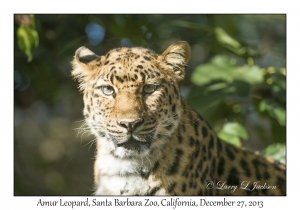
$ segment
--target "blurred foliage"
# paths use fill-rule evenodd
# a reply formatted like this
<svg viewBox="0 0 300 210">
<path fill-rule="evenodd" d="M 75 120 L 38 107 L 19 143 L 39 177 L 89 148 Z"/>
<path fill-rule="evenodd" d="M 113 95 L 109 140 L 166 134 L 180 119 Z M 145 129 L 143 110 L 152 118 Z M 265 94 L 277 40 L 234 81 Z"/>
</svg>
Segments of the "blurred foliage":
<svg viewBox="0 0 300 210">
<path fill-rule="evenodd" d="M 240 124 L 236 122 L 229 122 L 224 124 L 221 130 L 218 134 L 219 137 L 223 140 L 236 146 L 240 146 L 240 139 L 246 140 L 247 138 L 248 140 L 248 135 L 246 129 Z"/>
<path fill-rule="evenodd" d="M 268 71 L 256 65 L 251 65 L 247 64 L 242 66 L 236 66 L 236 60 L 223 55 L 217 55 L 211 59 L 209 63 L 197 66 L 191 76 L 191 82 L 198 86 L 192 89 L 188 98 L 191 104 L 200 112 L 204 110 L 207 118 L 212 122 L 218 119 L 215 114 L 223 112 L 225 110 L 231 110 L 231 115 L 227 111 L 226 115 L 245 118 L 252 112 L 256 112 L 262 116 L 273 118 L 279 124 L 280 132 L 285 132 L 286 111 L 285 113 L 286 106 L 285 91 L 286 83 L 285 70 L 280 72 L 273 69 Z M 230 126 L 235 125 L 237 130 L 229 135 L 225 135 L 224 128 L 219 132 L 219 137 L 235 145 L 242 145 L 238 140 L 242 138 L 247 139 L 245 128 L 236 122 Z M 274 137 L 275 142 L 284 142 L 281 136 L 278 138 Z M 266 91 L 273 94 L 265 95 Z M 229 125 L 225 124 L 227 130 Z"/>
<path fill-rule="evenodd" d="M 82 97 L 78 92 L 77 85 L 70 76 L 70 62 L 76 50 L 81 46 L 85 46 L 98 54 L 104 54 L 112 48 L 123 46 L 140 46 L 150 48 L 160 54 L 171 44 L 180 40 L 185 40 L 191 45 L 192 56 L 186 71 L 186 77 L 182 84 L 182 93 L 192 107 L 198 111 L 212 126 L 223 140 L 238 146 L 242 146 L 252 150 L 258 150 L 285 163 L 286 121 L 286 28 L 286 15 L 128 15 L 38 15 L 15 15 L 14 60 L 14 120 L 15 124 L 14 145 L 14 191 L 15 195 L 88 195 L 92 193 L 93 177 L 94 138 L 89 133 L 77 135 L 75 131 L 83 122 L 82 110 L 83 106 Z"/>
<path fill-rule="evenodd" d="M 285 144 L 277 143 L 275 143 L 270 145 L 262 151 L 265 155 L 273 158 L 285 164 L 286 164 L 286 148 Z"/>
<path fill-rule="evenodd" d="M 20 23 L 20 25 L 18 29 L 17 28 L 18 45 L 20 49 L 20 50 L 24 52 L 28 58 L 28 62 L 30 62 L 32 59 L 32 52 L 38 45 L 39 40 L 38 33 L 35 29 L 35 22 L 34 15 L 20 15 L 16 18 Z M 29 22 L 30 23 L 27 23 L 21 19 L 26 19 L 26 18 L 30 19 Z"/>
</svg>

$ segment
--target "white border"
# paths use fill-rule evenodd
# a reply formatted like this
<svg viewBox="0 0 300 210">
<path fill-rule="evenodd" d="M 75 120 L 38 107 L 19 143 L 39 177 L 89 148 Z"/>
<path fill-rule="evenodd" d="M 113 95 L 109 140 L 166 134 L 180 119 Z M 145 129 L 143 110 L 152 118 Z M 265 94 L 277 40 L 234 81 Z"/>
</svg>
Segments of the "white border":
<svg viewBox="0 0 300 210">
<path fill-rule="evenodd" d="M 1 120 L 0 175 L 1 173 L 0 184 L 1 190 L 0 209 L 7 209 L 42 209 L 36 206 L 39 199 L 52 200 L 66 199 L 73 200 L 85 200 L 86 197 L 14 197 L 13 188 L 13 88 L 13 14 L 18 13 L 74 13 L 136 13 L 182 13 L 192 13 L 196 14 L 205 13 L 210 13 L 214 14 L 219 13 L 237 14 L 248 13 L 276 13 L 287 14 L 287 172 L 288 176 L 287 183 L 287 197 L 227 197 L 228 200 L 264 200 L 264 209 L 292 206 L 297 206 L 299 183 L 296 178 L 300 173 L 297 154 L 299 154 L 299 117 L 299 93 L 300 87 L 297 87 L 300 78 L 299 61 L 299 19 L 298 4 L 294 3 L 295 1 L 286 2 L 276 1 L 263 1 L 259 0 L 243 1 L 238 0 L 230 1 L 193 1 L 189 0 L 181 1 L 130 1 L 126 0 L 120 1 L 60 1 L 54 0 L 50 2 L 29 0 L 23 1 L 18 0 L 16 1 L 7 1 L 1 4 L 1 16 L 0 20 L 1 30 L 1 59 L 2 63 L 1 74 L 1 93 L 2 99 L 0 113 L 5 118 Z M 210 200 L 222 200 L 224 197 L 209 197 Z M 112 200 L 118 197 L 97 197 L 97 199 L 110 199 Z M 150 199 L 160 202 L 163 197 L 153 197 Z M 129 197 L 133 200 L 143 200 L 143 197 Z M 96 209 L 107 209 L 112 207 L 97 207 Z M 56 209 L 66 209 L 71 207 L 56 207 Z M 190 197 L 195 200 L 201 199 L 196 197 Z M 209 207 L 215 209 L 220 207 Z M 88 198 L 92 200 L 93 196 Z M 75 209 L 84 209 L 78 207 Z M 167 209 L 173 209 L 171 206 Z M 136 209 L 141 207 L 133 207 Z"/>
</svg>

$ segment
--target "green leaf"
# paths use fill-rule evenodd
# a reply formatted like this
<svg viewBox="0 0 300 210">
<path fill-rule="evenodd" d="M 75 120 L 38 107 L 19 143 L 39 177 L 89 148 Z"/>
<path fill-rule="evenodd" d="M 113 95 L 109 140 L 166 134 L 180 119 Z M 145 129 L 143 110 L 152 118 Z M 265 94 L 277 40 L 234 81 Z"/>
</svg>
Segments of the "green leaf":
<svg viewBox="0 0 300 210">
<path fill-rule="evenodd" d="M 216 35 L 218 40 L 223 43 L 232 47 L 236 48 L 240 48 L 241 46 L 239 42 L 229 35 L 227 34 L 225 30 L 219 27 L 216 27 L 215 30 Z"/>
<path fill-rule="evenodd" d="M 251 85 L 258 84 L 262 83 L 264 81 L 263 72 L 258 66 L 249 66 L 247 65 L 240 67 L 235 66 L 236 61 L 227 57 L 223 55 L 216 55 L 209 63 L 205 64 L 199 65 L 192 74 L 191 80 L 194 84 L 199 85 L 204 85 L 214 80 L 223 80 L 229 83 L 235 80 L 240 80 L 245 82 Z"/>
<path fill-rule="evenodd" d="M 201 65 L 198 66 L 192 74 L 191 79 L 192 83 L 193 83 L 200 86 L 203 85 L 207 84 L 215 80 L 222 80 L 228 82 L 232 81 L 232 74 L 235 68 L 234 63 L 235 65 L 235 60 L 230 60 L 227 56 L 223 56 L 219 55 L 212 58 L 213 59 L 209 63 Z"/>
<path fill-rule="evenodd" d="M 32 50 L 38 46 L 39 39 L 38 38 L 38 33 L 36 32 L 37 31 L 26 26 L 20 26 L 17 31 L 18 43 L 19 48 L 25 53 L 28 58 L 28 62 L 30 62 L 32 59 Z"/>
<path fill-rule="evenodd" d="M 32 26 L 25 26 L 21 25 L 17 30 L 18 45 L 20 49 L 21 50 L 25 53 L 28 58 L 28 62 L 30 62 L 32 59 L 32 53 L 34 49 L 38 46 L 39 42 L 39 37 L 37 32 L 35 29 L 35 24 L 34 17 L 35 16 L 31 15 L 31 22 Z"/>
<path fill-rule="evenodd" d="M 220 138 L 227 142 L 237 146 L 240 146 L 240 139 L 246 140 L 248 137 L 248 135 L 246 129 L 240 124 L 236 122 L 229 122 L 225 124 L 224 124 L 221 130 L 218 134 L 219 138 Z"/>
<path fill-rule="evenodd" d="M 240 43 L 228 34 L 227 35 L 226 31 L 219 27 L 216 27 L 215 30 L 215 34 L 217 39 L 219 43 L 229 50 L 233 52 L 238 55 L 243 55 L 247 52 L 247 48 L 242 46 Z"/>
<path fill-rule="evenodd" d="M 247 59 L 249 65 L 250 63 L 250 66 L 253 62 L 252 57 L 257 56 L 259 55 L 258 51 L 247 44 L 245 42 L 243 43 L 240 42 L 228 34 L 225 30 L 220 27 L 216 27 L 214 30 L 214 32 L 216 39 L 220 45 L 233 53 L 239 56 L 241 56 Z"/>
<path fill-rule="evenodd" d="M 286 145 L 281 143 L 275 143 L 270 145 L 261 152 L 266 156 L 271 157 L 275 159 L 284 164 L 286 163 Z"/>
<path fill-rule="evenodd" d="M 267 100 L 262 100 L 259 104 L 259 108 L 260 112 L 262 112 L 267 111 L 271 117 L 275 118 L 281 126 L 285 126 L 286 124 L 286 110 L 283 108 L 277 103 L 274 100 L 270 99 L 265 99 Z"/>
<path fill-rule="evenodd" d="M 264 81 L 263 72 L 258 66 L 250 66 L 246 65 L 242 67 L 237 67 L 234 73 L 234 79 L 242 80 L 243 81 L 251 85 L 258 84 L 262 83 Z"/>
<path fill-rule="evenodd" d="M 238 137 L 225 134 L 219 134 L 219 138 L 220 138 L 224 141 L 230 144 L 234 145 L 238 147 L 240 146 L 240 139 Z"/>
</svg>

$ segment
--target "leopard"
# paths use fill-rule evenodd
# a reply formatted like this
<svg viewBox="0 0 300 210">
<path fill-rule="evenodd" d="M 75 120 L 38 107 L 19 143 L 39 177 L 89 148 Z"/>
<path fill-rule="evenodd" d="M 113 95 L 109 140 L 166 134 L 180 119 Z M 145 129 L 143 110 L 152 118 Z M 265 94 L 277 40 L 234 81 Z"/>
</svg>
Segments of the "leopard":
<svg viewBox="0 0 300 210">
<path fill-rule="evenodd" d="M 286 196 L 286 165 L 270 158 L 230 144 L 220 139 L 212 127 L 200 114 L 190 107 L 180 92 L 180 85 L 186 74 L 186 68 L 191 57 L 191 46 L 185 41 L 179 41 L 172 44 L 160 54 L 156 54 L 153 50 L 141 47 L 120 47 L 112 49 L 105 55 L 99 56 L 84 46 L 78 48 L 71 62 L 72 67 L 71 74 L 76 81 L 83 96 L 83 110 L 84 122 L 90 133 L 94 134 L 96 145 L 94 167 L 94 186 L 93 195 L 139 195 L 143 196 L 152 195 L 183 196 L 245 196 L 249 195 L 276 196 Z"/>
</svg>

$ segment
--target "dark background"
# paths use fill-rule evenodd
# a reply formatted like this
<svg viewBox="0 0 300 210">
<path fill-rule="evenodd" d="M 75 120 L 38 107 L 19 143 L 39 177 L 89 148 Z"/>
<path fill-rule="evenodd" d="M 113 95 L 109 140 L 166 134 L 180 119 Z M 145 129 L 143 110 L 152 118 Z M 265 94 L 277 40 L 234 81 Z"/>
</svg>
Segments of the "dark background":
<svg viewBox="0 0 300 210">
<path fill-rule="evenodd" d="M 188 67 L 186 77 L 182 84 L 182 93 L 192 106 L 204 116 L 223 139 L 236 145 L 245 147 L 250 150 L 258 150 L 285 163 L 286 121 L 286 16 L 281 14 L 269 15 L 107 15 L 31 15 L 14 15 L 14 169 L 14 195 L 91 195 L 93 185 L 93 167 L 95 148 L 93 143 L 94 137 L 77 129 L 83 124 L 82 110 L 83 106 L 82 97 L 77 88 L 78 83 L 74 81 L 70 75 L 70 62 L 76 50 L 84 45 L 99 55 L 105 54 L 112 48 L 123 46 L 140 46 L 150 48 L 160 54 L 171 44 L 180 40 L 185 40 L 191 45 L 192 57 Z M 39 37 L 27 39 L 32 42 L 39 41 L 34 45 L 24 45 L 26 39 L 18 33 L 21 28 L 27 30 L 29 36 L 35 31 Z M 31 54 L 32 60 L 28 61 Z"/>
</svg>

